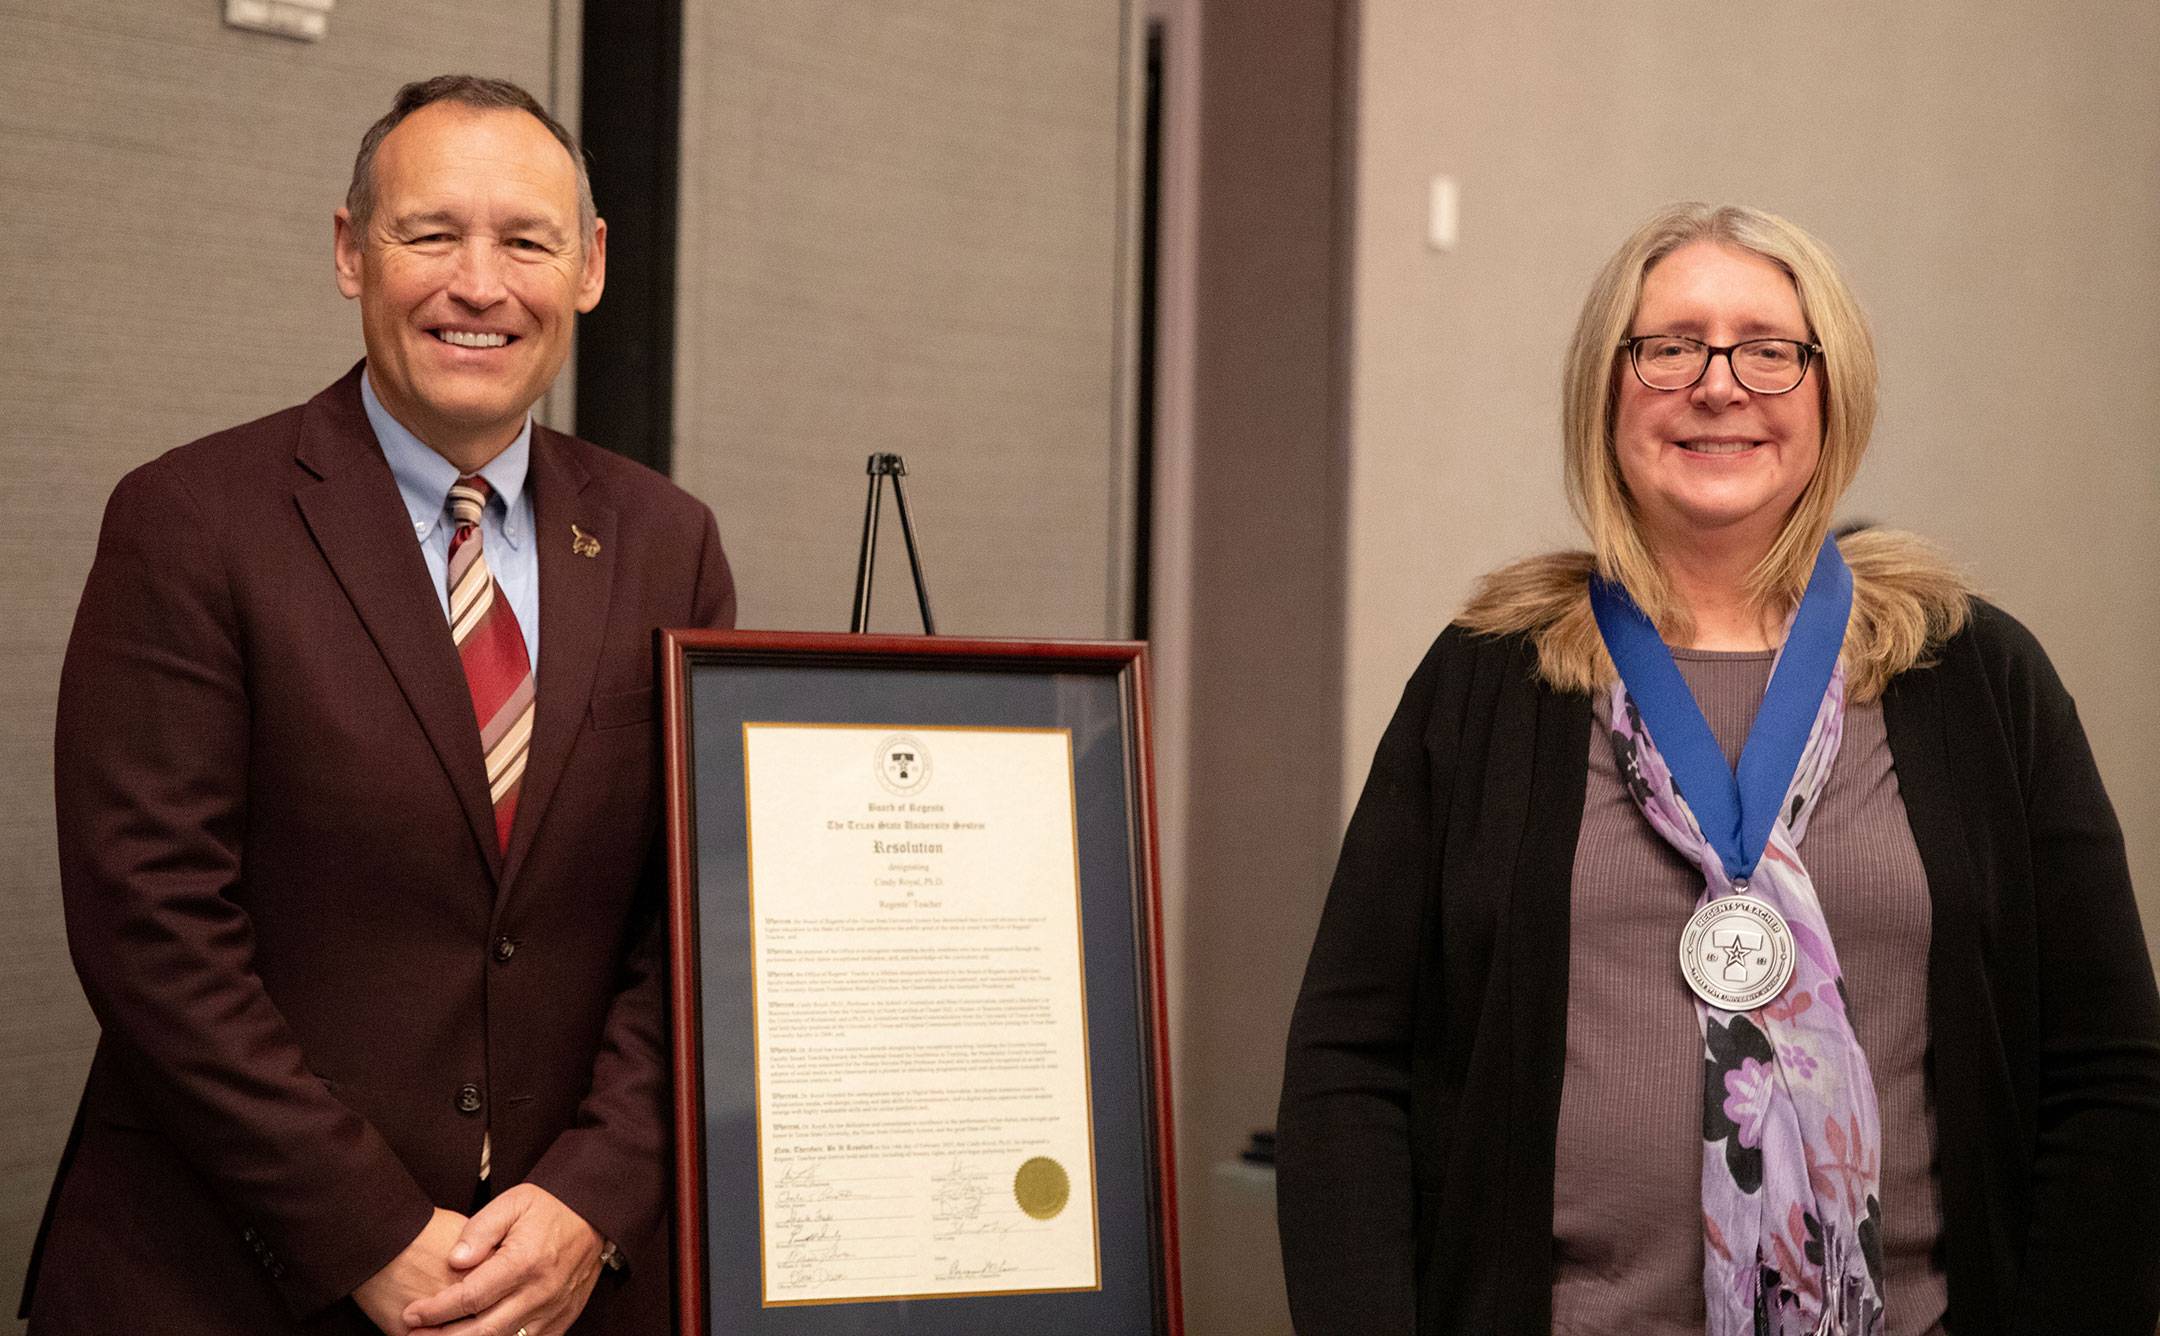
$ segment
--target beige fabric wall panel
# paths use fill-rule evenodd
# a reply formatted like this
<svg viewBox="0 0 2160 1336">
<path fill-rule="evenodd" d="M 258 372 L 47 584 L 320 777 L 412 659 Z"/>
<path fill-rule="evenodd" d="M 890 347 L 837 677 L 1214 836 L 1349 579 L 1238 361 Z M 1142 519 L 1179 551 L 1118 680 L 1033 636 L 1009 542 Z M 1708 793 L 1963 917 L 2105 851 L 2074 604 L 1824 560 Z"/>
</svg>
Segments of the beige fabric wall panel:
<svg viewBox="0 0 2160 1336">
<path fill-rule="evenodd" d="M 688 6 L 685 16 L 675 477 L 714 506 L 738 573 L 743 626 L 845 629 L 870 452 L 902 452 L 942 632 L 1088 636 L 1127 633 L 1130 603 L 1130 236 L 1134 203 L 1134 29 L 1130 4 L 1095 0 L 924 0 L 904 5 L 723 2 Z M 911 631 L 917 625 L 898 533 L 888 509 L 873 628 Z"/>
<path fill-rule="evenodd" d="M 125 471 L 197 435 L 278 409 L 319 389 L 360 355 L 358 312 L 337 295 L 331 269 L 331 212 L 342 199 L 356 142 L 402 81 L 460 67 L 519 79 L 544 97 L 577 62 L 557 63 L 576 29 L 556 22 L 556 0 L 477 0 L 448 12 L 420 0 L 349 0 L 332 12 L 328 39 L 315 45 L 222 28 L 219 4 L 63 3 L 59 0 L 0 0 L 0 286 L 11 306 L 0 328 L 0 445 L 6 456 L 0 499 L 0 581 L 10 632 L 0 644 L 0 918 L 0 1226 L 0 1328 L 12 1330 L 13 1297 L 97 1032 L 65 956 L 51 818 L 51 726 L 59 664 L 108 490 Z"/>
<path fill-rule="evenodd" d="M 1883 419 L 1845 512 L 1932 535 L 2041 638 L 2076 697 L 2126 830 L 2150 936 L 2160 936 L 2160 670 L 2160 456 L 2150 439 L 2160 402 L 2160 32 L 2160 10 L 2145 0 L 2102 0 L 2071 8 L 2030 0 L 1986 6 L 1829 4 L 1776 12 L 1710 7 L 1664 10 L 1590 3 L 1502 6 L 1367 0 L 1361 52 L 1350 517 L 1346 804 L 1408 671 L 1480 573 L 1509 558 L 1579 540 L 1562 502 L 1557 442 L 1559 364 L 1575 312 L 1595 268 L 1635 224 L 1661 203 L 1686 197 L 1758 203 L 1800 221 L 1838 252 L 1876 325 L 1883 372 Z M 1461 244 L 1443 254 L 1425 243 L 1428 182 L 1437 173 L 1461 182 Z"/>
</svg>

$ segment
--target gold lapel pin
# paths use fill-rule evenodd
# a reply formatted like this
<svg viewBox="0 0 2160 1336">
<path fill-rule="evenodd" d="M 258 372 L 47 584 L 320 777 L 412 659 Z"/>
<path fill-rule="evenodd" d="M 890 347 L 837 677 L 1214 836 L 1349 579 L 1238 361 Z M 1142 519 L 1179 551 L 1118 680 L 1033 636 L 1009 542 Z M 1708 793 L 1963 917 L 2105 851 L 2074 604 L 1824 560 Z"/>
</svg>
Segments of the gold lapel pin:
<svg viewBox="0 0 2160 1336">
<path fill-rule="evenodd" d="M 601 550 L 600 542 L 573 523 L 571 527 L 573 536 L 572 549 L 575 554 L 588 558 L 596 558 Z"/>
</svg>

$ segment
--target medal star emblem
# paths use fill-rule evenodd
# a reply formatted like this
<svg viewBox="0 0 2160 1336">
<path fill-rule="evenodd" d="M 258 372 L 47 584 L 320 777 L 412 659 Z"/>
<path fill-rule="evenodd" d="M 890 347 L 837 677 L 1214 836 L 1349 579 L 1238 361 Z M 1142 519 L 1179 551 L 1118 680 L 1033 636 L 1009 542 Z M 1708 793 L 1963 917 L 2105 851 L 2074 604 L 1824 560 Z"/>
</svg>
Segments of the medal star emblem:
<svg viewBox="0 0 2160 1336">
<path fill-rule="evenodd" d="M 1757 899 L 1736 895 L 1708 901 L 1695 912 L 1681 936 L 1680 964 L 1689 987 L 1709 1006 L 1726 1012 L 1748 1012 L 1782 993 L 1793 972 L 1794 952 L 1790 929 L 1774 907 Z"/>
</svg>

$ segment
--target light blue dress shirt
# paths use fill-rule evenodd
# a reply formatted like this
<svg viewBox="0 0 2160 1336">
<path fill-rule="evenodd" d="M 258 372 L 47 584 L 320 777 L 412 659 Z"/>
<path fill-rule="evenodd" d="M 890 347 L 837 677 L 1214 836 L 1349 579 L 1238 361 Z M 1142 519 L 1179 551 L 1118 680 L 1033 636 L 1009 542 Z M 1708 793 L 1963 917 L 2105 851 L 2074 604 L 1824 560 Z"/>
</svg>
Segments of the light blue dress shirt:
<svg viewBox="0 0 2160 1336">
<path fill-rule="evenodd" d="M 482 550 L 490 570 L 516 616 L 535 674 L 539 664 L 538 568 L 533 500 L 526 487 L 532 426 L 530 415 L 512 443 L 479 471 L 493 491 L 481 521 Z M 448 510 L 448 491 L 459 476 L 456 467 L 397 421 L 380 403 L 364 370 L 360 387 L 365 411 L 385 455 L 407 509 L 448 626 L 448 546 L 454 528 Z"/>
</svg>

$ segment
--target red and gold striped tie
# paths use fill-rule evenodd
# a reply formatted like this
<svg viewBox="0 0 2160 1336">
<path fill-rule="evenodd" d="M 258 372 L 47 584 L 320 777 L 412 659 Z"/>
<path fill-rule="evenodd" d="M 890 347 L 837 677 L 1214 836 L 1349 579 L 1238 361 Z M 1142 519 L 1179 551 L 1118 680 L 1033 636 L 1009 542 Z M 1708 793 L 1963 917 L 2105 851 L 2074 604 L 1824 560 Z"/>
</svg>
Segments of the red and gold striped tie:
<svg viewBox="0 0 2160 1336">
<path fill-rule="evenodd" d="M 485 559 L 480 521 L 491 488 L 483 478 L 473 476 L 460 478 L 448 493 L 454 528 L 449 547 L 447 578 L 451 627 L 469 685 L 483 748 L 500 849 L 507 850 L 532 730 L 535 683 L 523 634 L 508 600 L 503 597 Z"/>
</svg>

